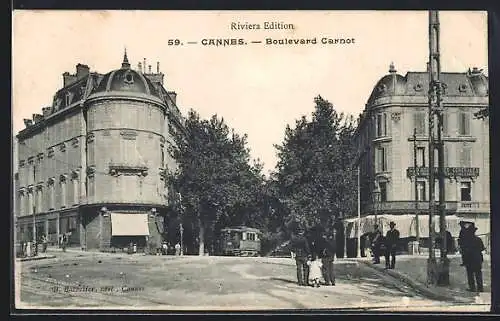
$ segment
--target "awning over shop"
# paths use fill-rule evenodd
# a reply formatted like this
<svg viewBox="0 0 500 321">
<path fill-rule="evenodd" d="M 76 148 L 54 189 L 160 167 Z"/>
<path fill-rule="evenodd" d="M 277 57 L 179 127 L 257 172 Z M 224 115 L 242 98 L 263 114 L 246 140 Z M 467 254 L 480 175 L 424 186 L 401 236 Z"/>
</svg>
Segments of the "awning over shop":
<svg viewBox="0 0 500 321">
<path fill-rule="evenodd" d="M 400 233 L 400 237 L 416 237 L 416 226 L 417 220 L 415 215 L 390 215 L 384 214 L 377 217 L 379 226 L 384 235 L 389 229 L 389 224 L 392 220 L 396 224 L 396 228 Z M 490 220 L 486 217 L 465 217 L 454 215 L 446 215 L 446 229 L 451 233 L 453 237 L 458 237 L 460 229 L 459 222 L 463 220 L 466 221 L 474 222 L 478 230 L 475 234 L 488 234 L 490 231 Z M 419 235 L 424 238 L 429 236 L 429 215 L 418 215 Z M 360 235 L 373 231 L 373 227 L 375 223 L 375 219 L 373 215 L 369 215 L 361 218 L 360 223 L 361 231 Z M 346 220 L 347 230 L 347 234 L 349 238 L 358 238 L 358 218 Z M 434 227 L 436 232 L 439 232 L 439 217 L 437 214 L 434 218 Z"/>
<path fill-rule="evenodd" d="M 111 213 L 112 232 L 112 236 L 149 236 L 148 217 L 148 213 Z"/>
</svg>

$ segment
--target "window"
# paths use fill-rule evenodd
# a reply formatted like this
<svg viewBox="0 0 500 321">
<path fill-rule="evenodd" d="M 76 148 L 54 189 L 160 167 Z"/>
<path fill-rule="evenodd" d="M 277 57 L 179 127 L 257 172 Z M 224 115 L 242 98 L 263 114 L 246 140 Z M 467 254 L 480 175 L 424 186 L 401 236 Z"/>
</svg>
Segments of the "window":
<svg viewBox="0 0 500 321">
<path fill-rule="evenodd" d="M 29 190 L 28 193 L 28 208 L 27 213 L 29 214 L 33 214 L 33 204 L 34 206 L 33 199 L 33 190 Z"/>
<path fill-rule="evenodd" d="M 387 200 L 387 182 L 379 182 L 380 194 L 380 202 L 386 202 Z"/>
<path fill-rule="evenodd" d="M 471 147 L 462 147 L 459 152 L 460 153 L 459 157 L 460 161 L 460 166 L 463 167 L 471 167 L 472 150 Z"/>
<path fill-rule="evenodd" d="M 48 221 L 48 234 L 56 234 L 57 232 L 57 220 L 55 219 L 51 219 L 49 220 Z"/>
<path fill-rule="evenodd" d="M 434 199 L 437 203 L 439 200 L 439 181 L 440 180 L 436 179 L 434 185 Z"/>
<path fill-rule="evenodd" d="M 53 180 L 50 186 L 50 208 L 51 210 L 55 209 L 55 186 Z"/>
<path fill-rule="evenodd" d="M 442 115 L 442 122 L 443 136 L 449 136 L 448 125 L 448 114 L 444 113 Z"/>
<path fill-rule="evenodd" d="M 256 240 L 256 236 L 255 233 L 246 233 L 247 235 L 247 240 L 254 241 Z"/>
<path fill-rule="evenodd" d="M 426 199 L 426 186 L 425 181 L 417 181 L 417 200 L 420 201 L 425 201 Z"/>
<path fill-rule="evenodd" d="M 377 137 L 386 136 L 387 134 L 387 114 L 383 113 L 384 114 L 378 114 L 376 117 L 376 127 Z"/>
<path fill-rule="evenodd" d="M 77 177 L 74 177 L 72 181 L 73 183 L 73 204 L 78 204 L 79 200 L 78 189 L 78 184 L 79 182 Z"/>
<path fill-rule="evenodd" d="M 426 114 L 425 112 L 418 112 L 414 114 L 414 128 L 416 128 L 416 134 L 419 135 L 425 135 L 426 133 L 426 126 L 425 128 L 426 122 L 425 120 Z"/>
<path fill-rule="evenodd" d="M 41 188 L 37 188 L 36 193 L 36 206 L 37 212 L 41 212 L 43 211 L 42 204 L 42 190 Z"/>
<path fill-rule="evenodd" d="M 382 147 L 378 147 L 376 150 L 376 156 L 377 170 L 378 172 L 382 172 L 387 171 L 387 160 L 386 149 Z"/>
<path fill-rule="evenodd" d="M 59 221 L 60 226 L 59 230 L 60 234 L 66 233 L 69 232 L 69 222 L 68 217 L 61 217 Z"/>
<path fill-rule="evenodd" d="M 460 190 L 461 192 L 461 201 L 470 201 L 472 200 L 471 193 L 471 182 L 461 182 Z"/>
<path fill-rule="evenodd" d="M 68 93 L 66 93 L 65 100 L 65 105 L 68 106 L 70 105 L 71 101 L 71 95 L 68 91 Z"/>
<path fill-rule="evenodd" d="M 416 149 L 417 155 L 417 161 L 416 163 L 417 167 L 425 167 L 425 147 L 417 147 L 417 151 Z"/>
<path fill-rule="evenodd" d="M 164 168 L 164 151 L 162 147 L 161 152 L 161 168 Z"/>
<path fill-rule="evenodd" d="M 459 115 L 459 135 L 470 135 L 470 116 L 468 113 L 462 112 Z"/>
<path fill-rule="evenodd" d="M 435 147 L 437 148 L 434 148 L 434 167 L 438 167 L 439 157 L 439 148 Z"/>
<path fill-rule="evenodd" d="M 61 208 L 62 208 L 66 207 L 66 181 L 64 176 L 61 176 L 60 186 L 61 188 Z"/>
</svg>

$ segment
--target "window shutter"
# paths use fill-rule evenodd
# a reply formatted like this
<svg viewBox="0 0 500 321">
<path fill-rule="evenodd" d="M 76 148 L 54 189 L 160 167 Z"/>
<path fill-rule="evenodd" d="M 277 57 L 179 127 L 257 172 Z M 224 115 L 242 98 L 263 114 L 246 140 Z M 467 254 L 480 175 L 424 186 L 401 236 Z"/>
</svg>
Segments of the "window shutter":
<svg viewBox="0 0 500 321">
<path fill-rule="evenodd" d="M 442 114 L 443 136 L 449 136 L 448 127 L 448 114 L 446 113 L 444 113 Z"/>
<path fill-rule="evenodd" d="M 389 158 L 390 152 L 388 148 L 385 148 L 383 149 L 384 153 L 384 171 L 388 171 L 389 165 Z"/>
<path fill-rule="evenodd" d="M 384 113 L 383 116 L 383 122 L 384 126 L 383 131 L 383 135 L 385 136 L 389 135 L 388 134 L 387 128 L 388 130 L 387 121 L 387 113 Z"/>
<path fill-rule="evenodd" d="M 466 135 L 470 135 L 470 114 L 464 114 L 464 134 Z"/>
</svg>

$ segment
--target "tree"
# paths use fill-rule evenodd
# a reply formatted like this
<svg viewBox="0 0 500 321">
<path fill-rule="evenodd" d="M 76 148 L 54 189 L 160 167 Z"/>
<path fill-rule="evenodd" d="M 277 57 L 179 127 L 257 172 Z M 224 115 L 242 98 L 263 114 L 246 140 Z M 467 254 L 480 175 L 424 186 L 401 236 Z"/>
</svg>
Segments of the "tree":
<svg viewBox="0 0 500 321">
<path fill-rule="evenodd" d="M 320 224 L 324 226 L 333 226 L 335 219 L 354 211 L 356 196 L 356 177 L 350 167 L 354 154 L 353 137 L 356 126 L 354 118 L 337 112 L 329 102 L 319 96 L 314 99 L 315 107 L 311 122 L 304 116 L 297 120 L 294 128 L 287 126 L 285 130 L 285 137 L 282 145 L 276 146 L 278 153 L 278 162 L 275 175 L 281 200 L 288 210 L 282 219 L 287 222 L 295 222 L 309 228 Z"/>
<path fill-rule="evenodd" d="M 253 223 L 262 226 L 262 200 L 261 193 L 263 189 L 264 178 L 261 173 L 262 165 L 257 161 L 250 165 L 250 152 L 247 146 L 247 135 L 240 136 L 227 126 L 222 118 L 220 119 L 215 115 L 208 120 L 202 120 L 196 112 L 190 111 L 185 123 L 185 133 L 176 134 L 174 138 L 176 146 L 172 151 L 179 169 L 169 177 L 175 188 L 182 196 L 183 221 L 189 222 L 198 228 L 198 240 L 199 254 L 203 256 L 206 240 L 213 246 L 214 236 L 213 231 L 225 226 Z"/>
</svg>

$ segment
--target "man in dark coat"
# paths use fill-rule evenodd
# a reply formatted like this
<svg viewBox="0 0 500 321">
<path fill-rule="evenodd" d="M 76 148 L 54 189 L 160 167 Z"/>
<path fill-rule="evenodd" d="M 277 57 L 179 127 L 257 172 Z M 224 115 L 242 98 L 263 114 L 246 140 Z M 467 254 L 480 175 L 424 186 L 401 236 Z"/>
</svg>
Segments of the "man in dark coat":
<svg viewBox="0 0 500 321">
<path fill-rule="evenodd" d="M 483 288 L 482 267 L 483 257 L 482 253 L 485 249 L 484 243 L 482 241 L 479 237 L 474 234 L 477 228 L 473 227 L 470 231 L 470 242 L 465 248 L 464 254 L 463 256 L 464 260 L 464 264 L 466 268 L 467 276 L 469 287 L 468 291 L 475 292 L 483 292 Z"/>
<path fill-rule="evenodd" d="M 299 286 L 307 286 L 308 282 L 308 269 L 307 262 L 308 258 L 311 254 L 309 243 L 304 235 L 305 231 L 302 227 L 298 227 L 295 234 L 292 236 L 291 243 L 291 248 L 295 255 L 297 274 L 297 278 Z"/>
<path fill-rule="evenodd" d="M 385 240 L 386 249 L 385 250 L 385 261 L 386 269 L 394 269 L 395 265 L 396 257 L 397 241 L 398 243 L 400 235 L 399 230 L 395 229 L 396 224 L 394 222 L 390 222 L 389 227 L 390 225 L 390 230 L 387 232 Z"/>
<path fill-rule="evenodd" d="M 374 225 L 374 230 L 372 234 L 371 244 L 373 256 L 374 256 L 373 263 L 375 264 L 379 264 L 380 262 L 380 254 L 382 242 L 382 234 L 377 224 Z"/>
<path fill-rule="evenodd" d="M 323 264 L 323 276 L 325 280 L 326 285 L 334 286 L 335 284 L 334 262 L 334 258 L 336 251 L 336 242 L 335 237 L 333 231 L 326 231 L 322 235 L 321 243 L 320 244 L 322 264 Z"/>
<path fill-rule="evenodd" d="M 461 256 L 462 261 L 461 266 L 465 266 L 464 255 L 465 249 L 467 245 L 470 241 L 466 238 L 472 234 L 467 232 L 471 231 L 467 229 L 474 227 L 468 222 L 460 221 L 459 224 L 461 228 L 459 234 L 458 241 L 458 245 L 460 250 Z"/>
</svg>

